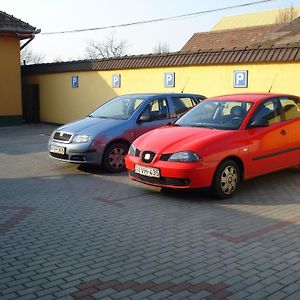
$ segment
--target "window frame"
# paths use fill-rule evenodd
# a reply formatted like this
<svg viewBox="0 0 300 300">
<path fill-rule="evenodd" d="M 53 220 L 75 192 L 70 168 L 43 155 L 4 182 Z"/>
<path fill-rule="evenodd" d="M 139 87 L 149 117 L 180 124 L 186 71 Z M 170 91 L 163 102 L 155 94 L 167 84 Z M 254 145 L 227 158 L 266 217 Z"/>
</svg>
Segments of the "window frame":
<svg viewBox="0 0 300 300">
<path fill-rule="evenodd" d="M 198 104 L 200 103 L 200 99 L 197 103 L 197 101 L 194 97 L 186 95 L 179 96 L 177 95 L 175 96 L 170 96 L 170 101 L 173 107 L 174 115 L 175 117 L 179 117 L 187 112 Z M 173 99 L 179 99 L 181 100 L 182 98 L 190 100 L 192 105 L 191 107 L 187 107 L 186 105 L 187 110 L 186 111 L 177 113 L 176 110 L 176 106 L 174 104 Z M 184 105 L 186 104 L 182 101 Z"/>
<path fill-rule="evenodd" d="M 275 112 L 276 110 L 276 106 L 279 111 L 278 117 L 279 115 L 280 119 L 278 122 L 270 124 L 267 125 L 270 126 L 280 123 L 282 123 L 284 120 L 283 112 L 281 104 L 278 97 L 274 97 L 276 98 L 270 98 L 265 100 L 258 105 L 250 118 L 248 123 L 246 127 L 247 129 L 251 129 L 252 128 L 251 125 L 253 121 L 254 121 L 256 116 L 264 105 L 264 104 L 268 102 L 272 102 L 274 106 Z"/>
<path fill-rule="evenodd" d="M 150 104 L 152 108 L 152 106 L 151 104 L 157 101 L 158 102 L 159 110 L 160 111 L 163 106 L 162 107 L 162 102 L 165 101 L 167 110 L 167 115 L 166 117 L 158 118 L 154 118 L 148 121 L 148 122 L 159 121 L 164 119 L 168 119 L 171 118 L 170 107 L 168 99 L 166 97 L 163 97 L 159 98 L 151 99 L 145 106 L 142 110 L 137 119 L 137 123 L 138 122 L 143 114 L 147 109 L 147 108 Z"/>
<path fill-rule="evenodd" d="M 300 99 L 296 97 L 287 95 L 288 96 L 284 96 L 278 97 L 278 100 L 281 107 L 283 121 L 286 121 L 287 122 L 295 120 L 300 119 L 300 113 L 298 117 L 290 119 L 286 119 L 286 112 L 284 111 L 284 107 L 282 106 L 281 99 L 289 99 L 294 101 L 299 108 L 300 110 Z"/>
</svg>

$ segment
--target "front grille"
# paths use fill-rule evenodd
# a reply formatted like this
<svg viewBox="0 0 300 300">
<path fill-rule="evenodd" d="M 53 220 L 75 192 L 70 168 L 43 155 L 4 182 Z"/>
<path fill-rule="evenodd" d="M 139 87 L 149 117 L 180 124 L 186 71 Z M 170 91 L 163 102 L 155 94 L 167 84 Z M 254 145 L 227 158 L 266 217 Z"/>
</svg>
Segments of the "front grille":
<svg viewBox="0 0 300 300">
<path fill-rule="evenodd" d="M 85 161 L 85 157 L 81 155 L 72 155 L 71 158 L 72 161 Z"/>
<path fill-rule="evenodd" d="M 151 163 L 154 158 L 156 153 L 155 153 L 151 151 L 144 151 L 142 154 L 141 160 L 143 161 L 141 162 L 147 163 Z"/>
<path fill-rule="evenodd" d="M 54 136 L 53 137 L 54 141 L 55 140 L 66 142 L 69 142 L 72 136 L 71 134 L 60 132 L 55 132 Z"/>
<path fill-rule="evenodd" d="M 128 171 L 129 175 L 133 177 L 134 178 L 139 179 L 145 182 L 152 184 L 159 184 L 167 186 L 188 186 L 191 180 L 187 179 L 176 178 L 162 177 L 158 178 L 145 176 L 143 175 L 137 174 L 136 172 L 132 171 Z"/>
<path fill-rule="evenodd" d="M 56 158 L 68 160 L 68 155 L 64 154 L 59 154 L 50 152 L 50 154 L 51 156 Z"/>
</svg>

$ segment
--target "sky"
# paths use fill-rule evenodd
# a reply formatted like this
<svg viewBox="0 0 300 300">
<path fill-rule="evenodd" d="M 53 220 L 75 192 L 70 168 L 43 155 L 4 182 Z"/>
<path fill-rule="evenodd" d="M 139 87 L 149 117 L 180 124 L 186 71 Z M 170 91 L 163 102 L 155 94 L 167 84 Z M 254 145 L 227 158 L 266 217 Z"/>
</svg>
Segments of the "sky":
<svg viewBox="0 0 300 300">
<path fill-rule="evenodd" d="M 264 10 L 277 9 L 293 6 L 300 6 L 300 0 L 276 0 L 268 3 L 199 15 L 199 16 L 126 27 L 77 33 L 71 33 L 48 35 L 43 33 L 100 27 L 168 17 L 248 3 L 258 0 L 216 0 L 212 1 L 202 0 L 111 0 L 106 1 L 102 0 L 0 0 L 0 10 L 5 12 L 42 30 L 28 46 L 33 52 L 44 56 L 44 62 L 79 60 L 86 57 L 86 48 L 91 40 L 99 42 L 106 40 L 109 35 L 114 34 L 117 40 L 123 40 L 127 41 L 126 54 L 131 55 L 152 53 L 154 48 L 160 43 L 167 43 L 170 52 L 179 51 L 194 33 L 208 31 L 225 16 L 236 15 Z"/>
</svg>

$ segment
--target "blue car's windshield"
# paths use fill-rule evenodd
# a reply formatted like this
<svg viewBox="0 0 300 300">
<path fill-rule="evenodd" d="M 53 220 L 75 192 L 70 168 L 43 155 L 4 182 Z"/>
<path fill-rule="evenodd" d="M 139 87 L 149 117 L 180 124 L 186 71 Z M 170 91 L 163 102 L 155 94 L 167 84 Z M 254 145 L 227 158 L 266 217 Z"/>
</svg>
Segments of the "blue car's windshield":
<svg viewBox="0 0 300 300">
<path fill-rule="evenodd" d="M 238 129 L 252 105 L 252 103 L 243 101 L 213 100 L 205 100 L 187 113 L 175 123 L 180 126 L 203 127 L 218 129 Z"/>
<path fill-rule="evenodd" d="M 130 95 L 126 96 L 120 96 L 113 99 L 99 107 L 99 108 L 89 115 L 89 117 L 100 118 L 126 119 L 128 119 L 133 113 L 141 104 L 146 98 L 146 96 Z"/>
</svg>

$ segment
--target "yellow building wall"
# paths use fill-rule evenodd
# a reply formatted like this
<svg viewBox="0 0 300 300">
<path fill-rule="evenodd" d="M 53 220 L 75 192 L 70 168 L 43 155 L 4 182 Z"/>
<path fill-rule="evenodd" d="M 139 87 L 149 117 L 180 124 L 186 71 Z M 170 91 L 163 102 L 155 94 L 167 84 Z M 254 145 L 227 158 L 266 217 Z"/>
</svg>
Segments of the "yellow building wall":
<svg viewBox="0 0 300 300">
<path fill-rule="evenodd" d="M 212 31 L 229 29 L 245 27 L 256 26 L 263 25 L 274 24 L 279 13 L 279 9 L 275 9 L 277 10 L 272 10 L 262 11 L 254 13 L 243 14 L 241 15 L 229 16 L 225 17 L 218 22 L 213 28 Z M 294 11 L 295 11 L 297 17 L 300 16 L 300 6 L 296 7 L 294 7 Z"/>
<path fill-rule="evenodd" d="M 0 72 L 1 76 L 0 85 L 0 118 L 2 117 L 21 118 L 22 112 L 21 87 L 20 62 L 20 45 L 18 37 L 8 37 L 0 36 Z M 1 125 L 1 118 L 0 123 Z"/>
<path fill-rule="evenodd" d="M 290 93 L 300 95 L 300 86 L 299 82 L 300 74 L 300 63 L 279 63 L 277 64 L 252 64 L 205 66 L 199 66 L 164 68 L 103 71 L 97 71 L 70 73 L 36 75 L 27 77 L 27 82 L 33 84 L 39 84 L 40 88 L 40 117 L 41 121 L 53 123 L 66 123 L 85 116 L 109 99 L 118 95 L 131 93 L 164 92 L 181 92 L 183 88 L 185 92 L 202 94 L 208 97 L 232 93 L 249 92 L 268 92 L 273 82 L 272 92 Z M 249 74 L 248 88 L 233 88 L 233 72 L 236 70 L 248 70 Z M 164 72 L 175 72 L 175 88 L 164 88 Z M 121 74 L 121 88 L 112 88 L 112 74 Z M 79 88 L 72 88 L 71 79 L 73 74 L 79 76 Z"/>
</svg>

